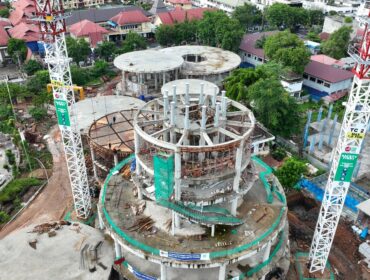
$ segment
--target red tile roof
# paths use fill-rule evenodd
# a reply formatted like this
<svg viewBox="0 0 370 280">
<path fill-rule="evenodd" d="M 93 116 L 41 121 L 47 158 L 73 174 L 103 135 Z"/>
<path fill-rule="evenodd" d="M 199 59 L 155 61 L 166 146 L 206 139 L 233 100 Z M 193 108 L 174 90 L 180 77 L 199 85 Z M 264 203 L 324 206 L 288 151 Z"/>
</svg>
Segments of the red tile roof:
<svg viewBox="0 0 370 280">
<path fill-rule="evenodd" d="M 27 18 L 28 20 L 26 13 L 20 9 L 15 9 L 17 10 L 13 10 L 10 14 L 9 19 L 12 25 L 15 26 L 21 22 L 26 22 Z"/>
<path fill-rule="evenodd" d="M 130 11 L 125 11 L 121 12 L 117 15 L 111 18 L 111 20 L 121 26 L 128 24 L 141 23 L 148 22 L 150 21 L 141 10 L 134 10 Z"/>
<path fill-rule="evenodd" d="M 262 58 L 264 57 L 264 53 L 263 49 L 260 49 L 255 47 L 256 41 L 265 36 L 267 37 L 275 34 L 279 32 L 277 31 L 272 31 L 268 32 L 261 32 L 249 34 L 244 35 L 239 47 L 239 49 L 240 49 L 246 52 Z"/>
<path fill-rule="evenodd" d="M 23 22 L 10 29 L 9 32 L 10 36 L 13 38 L 21 39 L 27 42 L 38 41 L 40 38 L 39 33 L 39 29 L 36 25 L 28 24 L 27 24 Z"/>
<path fill-rule="evenodd" d="M 17 0 L 17 1 L 12 3 L 12 7 L 15 9 L 20 9 L 20 10 L 25 12 L 26 13 L 31 13 L 35 12 L 35 4 L 33 0 Z"/>
<path fill-rule="evenodd" d="M 3 26 L 0 26 L 0 46 L 6 46 L 8 44 L 9 36 L 7 32 L 6 31 Z"/>
<path fill-rule="evenodd" d="M 158 16 L 163 24 L 168 25 L 172 25 L 172 24 L 184 22 L 186 19 L 190 21 L 193 20 L 198 20 L 203 18 L 203 13 L 206 11 L 211 11 L 216 9 L 206 8 L 197 8 L 186 10 L 182 9 L 178 6 L 177 8 L 171 11 L 167 12 L 162 12 L 158 14 Z"/>
<path fill-rule="evenodd" d="M 5 18 L 0 18 L 0 26 L 5 27 L 9 26 L 11 27 L 12 25 L 9 19 Z"/>
<path fill-rule="evenodd" d="M 168 2 L 172 4 L 184 4 L 186 5 L 191 4 L 191 1 L 189 0 L 166 0 L 166 2 Z"/>
<path fill-rule="evenodd" d="M 311 60 L 305 68 L 305 73 L 307 74 L 315 77 L 332 83 L 336 83 L 339 82 L 353 78 L 354 74 L 352 72 L 345 70 L 339 69 L 329 65 L 315 61 Z"/>
<path fill-rule="evenodd" d="M 333 66 L 343 67 L 344 66 L 344 62 L 340 61 L 328 56 L 323 54 L 318 54 L 320 55 L 312 55 L 310 59 L 313 61 L 316 61 L 325 64 Z"/>
<path fill-rule="evenodd" d="M 330 34 L 326 32 L 323 32 L 319 34 L 319 37 L 321 41 L 325 41 L 329 39 L 330 35 Z"/>
<path fill-rule="evenodd" d="M 95 47 L 97 43 L 103 40 L 103 34 L 105 34 L 109 33 L 108 31 L 99 25 L 90 21 L 85 19 L 81 21 L 70 26 L 69 29 L 70 33 L 77 37 L 89 37 L 92 46 Z"/>
</svg>

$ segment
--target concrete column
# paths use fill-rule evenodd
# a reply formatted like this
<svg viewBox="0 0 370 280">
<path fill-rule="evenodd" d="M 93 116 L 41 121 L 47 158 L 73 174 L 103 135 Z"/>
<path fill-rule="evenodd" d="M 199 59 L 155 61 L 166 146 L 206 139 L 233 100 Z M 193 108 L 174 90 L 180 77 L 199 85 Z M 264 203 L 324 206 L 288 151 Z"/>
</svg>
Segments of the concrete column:
<svg viewBox="0 0 370 280">
<path fill-rule="evenodd" d="M 175 80 L 179 79 L 178 78 L 178 75 L 179 69 L 175 69 Z"/>
<path fill-rule="evenodd" d="M 235 167 L 235 174 L 233 184 L 233 190 L 238 193 L 239 191 L 239 184 L 241 175 L 242 159 L 244 144 L 244 140 L 242 140 L 236 152 Z"/>
<path fill-rule="evenodd" d="M 215 235 L 215 225 L 212 225 L 211 228 L 211 237 L 214 237 Z"/>
<path fill-rule="evenodd" d="M 122 71 L 122 81 L 121 85 L 122 89 L 122 93 L 121 94 L 126 91 L 126 72 L 124 71 Z"/>
<path fill-rule="evenodd" d="M 175 102 L 172 101 L 171 103 L 170 118 L 170 127 L 171 125 L 170 132 L 170 139 L 171 143 L 175 143 L 176 141 L 175 124 L 176 111 Z"/>
<path fill-rule="evenodd" d="M 163 86 L 166 82 L 166 74 L 167 73 L 163 72 Z"/>
<path fill-rule="evenodd" d="M 328 142 L 328 146 L 331 146 L 332 144 L 333 138 L 335 131 L 336 126 L 338 117 L 338 115 L 337 113 L 334 117 L 334 118 L 332 126 L 330 133 Z"/>
<path fill-rule="evenodd" d="M 180 152 L 175 152 L 174 160 L 175 162 L 175 184 L 175 199 L 176 201 L 180 201 L 181 197 L 181 156 Z"/>
<path fill-rule="evenodd" d="M 93 149 L 93 145 L 90 145 L 91 159 L 92 159 L 93 171 L 94 177 L 97 181 L 98 179 L 97 170 L 95 162 L 95 153 Z"/>
<path fill-rule="evenodd" d="M 233 216 L 236 216 L 237 214 L 238 202 L 238 198 L 234 198 L 236 199 L 232 200 L 231 207 L 231 211 L 230 211 Z"/>
<path fill-rule="evenodd" d="M 312 153 L 314 151 L 314 147 L 316 142 L 316 135 L 313 135 L 310 142 L 309 153 Z"/>
<path fill-rule="evenodd" d="M 218 280 L 225 280 L 226 278 L 226 270 L 227 264 L 225 263 L 221 265 L 219 269 L 219 275 Z"/>
<path fill-rule="evenodd" d="M 154 80 L 155 90 L 158 90 L 158 75 L 156 72 L 154 75 Z"/>
<path fill-rule="evenodd" d="M 173 98 L 173 102 L 175 102 L 175 106 L 177 109 L 177 92 L 176 94 L 177 86 L 175 85 L 173 85 L 173 96 L 172 94 Z"/>
<path fill-rule="evenodd" d="M 118 154 L 116 153 L 114 153 L 114 166 L 118 165 Z"/>
<path fill-rule="evenodd" d="M 217 128 L 220 126 L 220 119 L 221 107 L 219 102 L 217 102 L 216 105 L 216 109 L 214 119 L 214 127 Z M 218 144 L 219 142 L 219 133 L 217 132 L 213 138 L 213 142 L 214 144 Z M 216 156 L 215 153 L 214 156 Z"/>
<path fill-rule="evenodd" d="M 135 151 L 135 155 L 136 159 L 138 158 L 140 151 L 140 140 L 139 136 L 135 131 L 134 133 L 134 137 Z M 139 164 L 137 160 L 136 161 L 136 167 L 135 171 L 137 176 L 140 176 L 142 171 L 142 168 L 140 164 Z"/>
<path fill-rule="evenodd" d="M 323 109 L 323 107 L 320 107 L 317 118 L 317 122 L 321 121 Z"/>
<path fill-rule="evenodd" d="M 189 83 L 186 83 L 185 88 L 186 86 L 185 91 L 185 105 L 189 105 L 189 85 L 190 87 Z"/>
<path fill-rule="evenodd" d="M 119 243 L 118 243 L 116 239 L 114 241 L 115 251 L 116 259 L 118 259 L 122 257 L 121 247 Z"/>
<path fill-rule="evenodd" d="M 199 103 L 200 105 L 204 105 L 204 83 L 201 83 L 200 94 L 199 99 Z"/>
<path fill-rule="evenodd" d="M 164 106 L 163 111 L 164 116 L 163 114 L 164 119 L 167 119 L 168 115 L 169 104 L 168 97 L 168 91 L 165 91 L 163 99 Z"/>
<path fill-rule="evenodd" d="M 160 276 L 160 280 L 167 280 L 167 271 L 166 267 L 162 262 L 160 265 L 160 270 L 161 274 Z"/>
<path fill-rule="evenodd" d="M 214 91 L 212 101 L 212 106 L 215 107 L 216 107 L 217 97 L 218 87 L 216 86 L 214 86 Z"/>
<path fill-rule="evenodd" d="M 185 110 L 184 125 L 184 129 L 187 130 L 189 129 L 189 105 L 187 105 L 185 106 Z"/>
<path fill-rule="evenodd" d="M 200 134 L 200 146 L 205 146 L 205 139 L 203 133 L 205 132 L 206 128 L 206 110 L 207 108 L 204 104 L 202 107 L 202 114 Z M 201 153 L 199 153 L 199 160 L 202 161 L 205 159 L 205 153 L 203 152 Z"/>
<path fill-rule="evenodd" d="M 268 242 L 267 246 L 265 248 L 263 253 L 263 257 L 262 261 L 264 262 L 267 261 L 270 255 L 271 247 L 271 242 Z"/>
<path fill-rule="evenodd" d="M 104 229 L 104 225 L 102 217 L 100 212 L 98 209 L 98 217 L 99 225 L 99 229 L 102 230 Z"/>
<path fill-rule="evenodd" d="M 304 140 L 303 147 L 304 149 L 307 145 L 307 141 L 308 137 L 309 129 L 310 124 L 312 115 L 312 111 L 310 110 L 308 113 L 306 127 L 305 125 L 304 137 L 303 142 Z"/>
</svg>

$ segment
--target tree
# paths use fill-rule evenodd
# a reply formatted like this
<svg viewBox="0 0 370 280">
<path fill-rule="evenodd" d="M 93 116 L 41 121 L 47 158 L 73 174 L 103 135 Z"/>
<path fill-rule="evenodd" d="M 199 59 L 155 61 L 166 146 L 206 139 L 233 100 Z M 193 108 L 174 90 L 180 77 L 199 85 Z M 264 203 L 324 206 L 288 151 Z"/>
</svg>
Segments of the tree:
<svg viewBox="0 0 370 280">
<path fill-rule="evenodd" d="M 121 48 L 119 50 L 120 53 L 124 53 L 133 51 L 138 50 L 142 50 L 147 48 L 147 43 L 144 37 L 143 37 L 139 34 L 135 32 L 130 31 L 126 36 Z"/>
<path fill-rule="evenodd" d="M 275 172 L 275 174 L 284 188 L 286 189 L 290 189 L 294 187 L 300 179 L 302 175 L 303 174 L 307 172 L 307 167 L 304 162 L 298 160 L 294 158 L 289 158 L 289 159 L 285 161 L 283 165 Z"/>
<path fill-rule="evenodd" d="M 39 70 L 41 71 L 37 71 L 32 78 L 28 80 L 26 87 L 27 87 L 28 92 L 32 94 L 31 96 L 33 95 L 37 95 L 43 92 L 44 91 L 46 91 L 47 84 L 51 82 L 50 81 L 49 72 L 46 70 Z"/>
<path fill-rule="evenodd" d="M 307 26 L 312 27 L 310 26 L 318 25 L 322 26 L 324 22 L 325 16 L 325 15 L 322 10 L 315 10 L 307 9 L 305 11 L 307 18 Z"/>
<path fill-rule="evenodd" d="M 114 42 L 108 41 L 104 41 L 102 44 L 98 45 L 97 49 L 96 47 L 96 52 L 99 57 L 107 61 L 108 61 L 110 57 L 112 57 L 115 52 L 117 48 Z"/>
<path fill-rule="evenodd" d="M 75 67 L 77 66 L 71 66 L 71 74 L 73 83 L 79 85 L 79 86 L 83 86 L 90 82 L 92 78 L 89 70 L 85 68 Z"/>
<path fill-rule="evenodd" d="M 39 62 L 35 60 L 30 60 L 24 64 L 23 67 L 24 72 L 28 75 L 32 75 L 36 72 L 43 69 L 43 67 L 40 62 Z"/>
<path fill-rule="evenodd" d="M 92 76 L 94 76 L 96 78 L 101 77 L 108 74 L 108 70 L 109 66 L 107 62 L 102 60 L 97 60 L 99 61 L 96 61 L 92 70 L 91 71 Z"/>
<path fill-rule="evenodd" d="M 266 17 L 270 25 L 275 26 L 280 29 L 284 29 L 288 28 L 293 32 L 299 25 L 303 25 L 307 24 L 307 11 L 302 8 L 292 7 L 286 4 L 276 3 L 267 8 Z"/>
<path fill-rule="evenodd" d="M 273 61 L 282 64 L 282 66 L 291 68 L 292 71 L 298 74 L 302 74 L 304 71 L 305 66 L 306 66 L 310 59 L 310 54 L 302 41 L 297 35 L 293 34 L 288 31 L 284 31 L 268 37 L 264 45 L 264 51 L 268 58 Z"/>
<path fill-rule="evenodd" d="M 82 38 L 78 39 L 75 39 L 71 37 L 67 37 L 66 42 L 67 46 L 68 54 L 73 60 L 75 62 L 78 64 L 82 61 L 86 61 L 91 52 L 90 46 L 89 45 L 87 41 Z"/>
<path fill-rule="evenodd" d="M 352 27 L 348 26 L 344 26 L 339 29 L 330 35 L 329 39 L 321 44 L 321 51 L 325 54 L 336 59 L 340 59 L 347 56 L 347 51 L 350 39 L 350 35 L 352 31 Z"/>
<path fill-rule="evenodd" d="M 243 6 L 238 6 L 234 11 L 232 14 L 232 17 L 239 21 L 240 24 L 246 29 L 253 27 L 257 25 L 261 25 L 263 20 L 263 16 L 261 10 L 260 10 L 254 5 L 245 3 Z"/>
<path fill-rule="evenodd" d="M 306 39 L 316 42 L 320 43 L 321 41 L 321 40 L 318 34 L 314 32 L 311 31 L 307 33 L 306 38 Z"/>
<path fill-rule="evenodd" d="M 258 120 L 260 121 L 275 134 L 285 137 L 289 137 L 299 131 L 300 125 L 299 121 L 300 119 L 298 106 L 294 98 L 289 96 L 285 91 L 279 80 L 277 78 L 269 79 L 260 79 L 248 88 L 248 95 L 251 101 L 251 103 Z"/>
<path fill-rule="evenodd" d="M 4 18 L 8 18 L 10 14 L 10 12 L 9 8 L 5 8 L 5 9 L 0 10 L 0 17 Z"/>
<path fill-rule="evenodd" d="M 158 43 L 162 46 L 169 46 L 174 44 L 179 40 L 175 38 L 180 34 L 176 34 L 175 26 L 167 25 L 162 24 L 157 28 L 155 33 L 155 37 Z"/>
<path fill-rule="evenodd" d="M 26 58 L 27 54 L 27 47 L 25 41 L 21 40 L 22 39 L 10 38 L 8 42 L 7 49 L 8 54 L 11 56 L 14 63 L 18 64 L 19 66 L 20 67 L 22 63 Z"/>
</svg>

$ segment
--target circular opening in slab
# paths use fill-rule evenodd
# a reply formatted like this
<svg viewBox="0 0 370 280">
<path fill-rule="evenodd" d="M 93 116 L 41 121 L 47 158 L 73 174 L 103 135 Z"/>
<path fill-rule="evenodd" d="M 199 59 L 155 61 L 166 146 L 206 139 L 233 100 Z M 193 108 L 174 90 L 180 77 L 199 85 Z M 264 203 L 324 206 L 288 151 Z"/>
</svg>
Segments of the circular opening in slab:
<svg viewBox="0 0 370 280">
<path fill-rule="evenodd" d="M 200 55 L 188 54 L 189 55 L 184 55 L 183 58 L 185 61 L 194 63 L 198 63 L 206 60 L 206 57 Z"/>
</svg>

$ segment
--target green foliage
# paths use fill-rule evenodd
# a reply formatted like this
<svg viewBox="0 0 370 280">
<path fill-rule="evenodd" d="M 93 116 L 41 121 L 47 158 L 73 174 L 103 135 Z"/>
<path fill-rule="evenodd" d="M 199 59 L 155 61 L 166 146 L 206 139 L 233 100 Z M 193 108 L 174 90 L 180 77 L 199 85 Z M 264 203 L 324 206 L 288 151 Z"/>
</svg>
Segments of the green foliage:
<svg viewBox="0 0 370 280">
<path fill-rule="evenodd" d="M 186 21 L 182 23 L 177 23 L 173 25 L 162 25 L 158 27 L 155 34 L 157 42 L 161 45 L 164 46 L 177 45 L 191 43 L 195 42 L 196 40 L 197 25 L 198 21 Z"/>
<path fill-rule="evenodd" d="M 345 17 L 344 22 L 347 23 L 352 23 L 353 21 L 352 17 Z"/>
<path fill-rule="evenodd" d="M 245 3 L 243 6 L 240 6 L 236 7 L 236 8 L 232 14 L 232 17 L 239 21 L 240 24 L 246 29 L 257 25 L 261 25 L 263 20 L 263 15 L 261 11 L 254 5 Z"/>
<path fill-rule="evenodd" d="M 306 38 L 308 40 L 309 40 L 320 43 L 321 41 L 321 40 L 318 34 L 314 32 L 311 31 L 307 33 Z"/>
<path fill-rule="evenodd" d="M 271 152 L 271 156 L 276 160 L 278 161 L 282 161 L 286 156 L 287 154 L 285 150 L 283 148 L 279 147 L 277 148 Z"/>
<path fill-rule="evenodd" d="M 338 14 L 336 11 L 332 10 L 333 11 L 329 11 L 329 15 L 332 16 L 334 16 Z"/>
<path fill-rule="evenodd" d="M 4 211 L 0 211 L 0 224 L 3 224 L 9 221 L 10 220 L 10 216 L 5 212 Z"/>
<path fill-rule="evenodd" d="M 92 76 L 95 76 L 93 77 L 98 78 L 108 74 L 108 70 L 109 66 L 107 62 L 102 60 L 97 60 L 94 65 L 93 69 L 91 71 Z"/>
<path fill-rule="evenodd" d="M 37 71 L 31 79 L 29 79 L 26 86 L 30 96 L 34 96 L 44 92 L 46 91 L 47 84 L 51 82 L 50 81 L 49 72 L 46 70 L 39 70 L 41 71 Z"/>
<path fill-rule="evenodd" d="M 291 69 L 294 72 L 301 75 L 304 71 L 305 66 L 306 66 L 310 59 L 310 54 L 303 42 L 297 35 L 293 34 L 286 30 L 287 31 L 277 33 L 277 34 L 268 37 L 264 45 L 264 49 L 265 53 L 269 59 Z"/>
<path fill-rule="evenodd" d="M 289 96 L 285 91 L 278 79 L 260 79 L 248 88 L 248 93 L 249 97 L 252 102 L 254 111 L 258 120 L 262 122 L 272 133 L 285 137 L 289 137 L 298 132 L 300 127 L 299 120 L 300 119 L 298 106 L 294 98 Z"/>
<path fill-rule="evenodd" d="M 306 25 L 309 27 L 316 25 L 322 26 L 324 22 L 325 16 L 325 15 L 322 10 L 316 10 L 307 9 L 305 12 L 307 17 L 307 21 Z"/>
<path fill-rule="evenodd" d="M 340 59 L 347 56 L 347 51 L 350 39 L 350 35 L 352 31 L 352 27 L 348 26 L 344 26 L 339 29 L 330 35 L 329 39 L 321 44 L 321 51 L 325 54 L 336 59 Z"/>
<path fill-rule="evenodd" d="M 109 60 L 109 58 L 113 56 L 117 49 L 117 48 L 114 42 L 108 41 L 104 41 L 102 44 L 98 45 L 98 46 L 95 51 L 99 57 L 105 60 Z"/>
<path fill-rule="evenodd" d="M 0 202 L 4 203 L 12 201 L 27 191 L 30 187 L 40 185 L 41 181 L 35 178 L 18 178 L 20 179 L 15 179 L 10 182 L 0 193 Z"/>
<path fill-rule="evenodd" d="M 30 115 L 37 121 L 40 121 L 44 119 L 47 115 L 47 110 L 43 107 L 32 107 L 29 111 Z"/>
<path fill-rule="evenodd" d="M 5 154 L 6 154 L 7 159 L 8 163 L 8 164 L 13 165 L 17 164 L 16 163 L 16 161 L 14 153 L 11 151 L 13 150 L 7 149 Z"/>
<path fill-rule="evenodd" d="M 255 48 L 259 48 L 261 49 L 263 48 L 267 38 L 264 34 L 262 37 L 257 40 L 255 44 Z"/>
<path fill-rule="evenodd" d="M 92 77 L 90 72 L 89 69 L 85 68 L 81 68 L 76 66 L 71 66 L 71 74 L 73 83 L 78 85 L 81 86 L 85 86 L 88 82 L 92 80 Z"/>
<path fill-rule="evenodd" d="M 117 50 L 117 53 L 120 54 L 130 52 L 137 50 L 142 50 L 147 48 L 147 42 L 144 37 L 143 37 L 139 34 L 135 32 L 130 31 L 126 36 L 121 48 Z"/>
<path fill-rule="evenodd" d="M 33 97 L 32 102 L 33 105 L 38 107 L 39 106 L 43 106 L 45 104 L 51 104 L 53 101 L 53 95 L 45 90 L 44 90 L 37 95 Z"/>
<path fill-rule="evenodd" d="M 211 46 L 220 47 L 227 50 L 234 51 L 238 51 L 240 42 L 243 35 L 244 31 L 239 21 L 233 18 L 229 18 L 224 12 L 220 11 L 214 11 L 210 12 L 208 11 L 203 14 L 203 19 L 198 22 L 198 34 L 200 42 L 203 44 Z"/>
<path fill-rule="evenodd" d="M 7 8 L 0 10 L 0 17 L 4 18 L 8 18 L 10 14 L 10 10 Z"/>
<path fill-rule="evenodd" d="M 289 158 L 289 159 L 284 162 L 284 163 L 275 173 L 280 182 L 285 189 L 289 189 L 293 188 L 300 179 L 302 175 L 303 174 L 307 172 L 307 167 L 304 162 L 294 158 Z"/>
<path fill-rule="evenodd" d="M 41 63 L 35 60 L 30 60 L 24 64 L 23 67 L 24 72 L 29 76 L 34 74 L 38 71 L 43 69 Z"/>
<path fill-rule="evenodd" d="M 27 53 L 27 47 L 25 41 L 21 40 L 22 39 L 10 38 L 8 42 L 7 49 L 8 54 L 12 57 L 12 59 L 16 64 L 21 63 L 26 59 Z"/>
<path fill-rule="evenodd" d="M 75 62 L 78 64 L 82 61 L 86 61 L 91 52 L 91 50 L 88 42 L 82 38 L 78 39 L 75 39 L 71 37 L 67 37 L 66 42 L 67 46 L 68 54 L 73 60 Z"/>
</svg>

